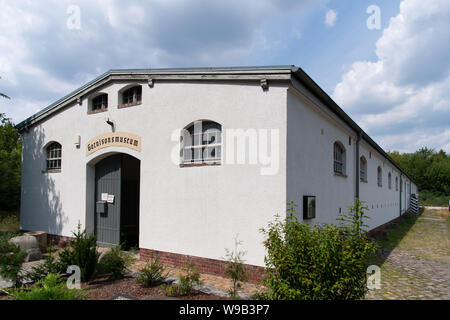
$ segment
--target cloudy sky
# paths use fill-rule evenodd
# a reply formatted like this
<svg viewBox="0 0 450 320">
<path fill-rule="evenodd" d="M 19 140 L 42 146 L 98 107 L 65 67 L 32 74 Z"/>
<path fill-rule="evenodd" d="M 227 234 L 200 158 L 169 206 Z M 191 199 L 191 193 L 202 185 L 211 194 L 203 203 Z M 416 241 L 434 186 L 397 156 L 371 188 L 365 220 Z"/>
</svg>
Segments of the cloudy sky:
<svg viewBox="0 0 450 320">
<path fill-rule="evenodd" d="M 9 95 L 11 99 L 0 99 L 0 112 L 6 113 L 16 124 L 109 69 L 126 68 L 279 65 L 293 64 L 301 67 L 369 134 L 386 150 L 414 151 L 423 146 L 450 151 L 450 0 L 444 0 L 205 0 L 108 0 L 102 1 L 76 0 L 0 1 L 0 91 Z"/>
</svg>

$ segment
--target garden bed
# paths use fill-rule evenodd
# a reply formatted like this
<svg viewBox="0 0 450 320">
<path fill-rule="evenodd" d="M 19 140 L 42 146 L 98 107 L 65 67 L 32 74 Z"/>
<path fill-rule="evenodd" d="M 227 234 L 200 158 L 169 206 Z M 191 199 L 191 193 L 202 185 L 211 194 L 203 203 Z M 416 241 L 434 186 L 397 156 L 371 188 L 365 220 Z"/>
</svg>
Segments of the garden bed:
<svg viewBox="0 0 450 320">
<path fill-rule="evenodd" d="M 165 291 L 158 286 L 147 288 L 143 287 L 136 282 L 136 278 L 130 277 L 125 277 L 127 278 L 112 281 L 105 278 L 96 279 L 88 283 L 82 283 L 81 287 L 92 291 L 87 297 L 87 299 L 92 300 L 108 300 L 118 295 L 123 295 L 128 296 L 142 300 L 155 300 L 176 299 L 199 300 L 226 300 L 228 298 L 210 294 L 206 294 L 196 290 L 193 290 L 193 294 L 186 296 L 169 297 L 165 295 Z"/>
</svg>

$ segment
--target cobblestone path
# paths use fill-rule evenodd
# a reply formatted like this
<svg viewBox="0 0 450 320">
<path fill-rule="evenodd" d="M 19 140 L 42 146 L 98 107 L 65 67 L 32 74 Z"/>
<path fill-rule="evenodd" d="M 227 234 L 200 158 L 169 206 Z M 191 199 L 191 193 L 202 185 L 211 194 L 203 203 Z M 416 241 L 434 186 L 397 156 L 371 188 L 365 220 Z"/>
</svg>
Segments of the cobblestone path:
<svg viewBox="0 0 450 320">
<path fill-rule="evenodd" d="M 427 209 L 416 221 L 412 226 L 394 246 L 380 251 L 381 289 L 371 290 L 365 298 L 370 299 L 450 299 L 450 238 L 448 212 L 435 212 Z M 396 232 L 396 230 L 389 230 L 389 235 Z"/>
</svg>

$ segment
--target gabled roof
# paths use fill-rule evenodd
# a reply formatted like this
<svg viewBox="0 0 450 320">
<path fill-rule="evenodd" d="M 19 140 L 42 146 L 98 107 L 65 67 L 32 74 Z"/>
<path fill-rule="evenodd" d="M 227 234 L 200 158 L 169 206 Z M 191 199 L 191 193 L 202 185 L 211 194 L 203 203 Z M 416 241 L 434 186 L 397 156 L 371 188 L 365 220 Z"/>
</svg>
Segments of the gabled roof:
<svg viewBox="0 0 450 320">
<path fill-rule="evenodd" d="M 20 132 L 39 122 L 68 105 L 87 95 L 93 90 L 111 81 L 116 80 L 148 81 L 153 80 L 247 80 L 290 80 L 292 75 L 309 90 L 326 106 L 339 118 L 352 128 L 357 134 L 395 166 L 399 170 L 413 182 L 413 179 L 403 171 L 387 153 L 367 134 L 329 97 L 327 93 L 308 76 L 301 68 L 294 65 L 282 65 L 280 66 L 260 66 L 238 67 L 215 67 L 193 68 L 170 68 L 148 69 L 112 69 L 99 76 L 91 81 L 60 99 L 15 126 Z"/>
</svg>

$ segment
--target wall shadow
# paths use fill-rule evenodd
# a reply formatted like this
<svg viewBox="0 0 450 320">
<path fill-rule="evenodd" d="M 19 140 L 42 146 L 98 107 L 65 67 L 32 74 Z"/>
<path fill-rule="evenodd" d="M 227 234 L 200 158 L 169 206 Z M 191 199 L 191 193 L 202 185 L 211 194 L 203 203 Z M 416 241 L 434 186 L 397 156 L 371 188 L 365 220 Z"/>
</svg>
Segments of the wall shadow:
<svg viewBox="0 0 450 320">
<path fill-rule="evenodd" d="M 58 140 L 47 141 L 45 131 L 41 126 L 37 125 L 22 133 L 22 168 L 20 218 L 22 231 L 43 231 L 53 235 L 61 235 L 63 230 L 64 224 L 68 222 L 68 218 L 64 212 L 61 200 L 61 193 L 57 186 L 57 180 L 60 184 L 64 183 L 64 177 L 61 172 L 51 172 L 46 170 L 46 163 L 47 153 L 45 148 L 51 141 L 63 142 Z M 64 156 L 64 145 L 62 145 L 62 171 L 67 160 Z"/>
</svg>

